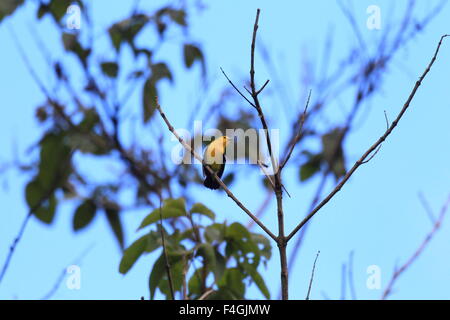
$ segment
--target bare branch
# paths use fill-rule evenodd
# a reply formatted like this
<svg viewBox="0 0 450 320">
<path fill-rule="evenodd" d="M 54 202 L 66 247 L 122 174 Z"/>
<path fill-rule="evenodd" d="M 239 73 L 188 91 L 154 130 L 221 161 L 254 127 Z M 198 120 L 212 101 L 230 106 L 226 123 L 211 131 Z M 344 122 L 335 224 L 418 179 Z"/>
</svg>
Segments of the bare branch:
<svg viewBox="0 0 450 320">
<path fill-rule="evenodd" d="M 354 301 L 355 300 L 357 299 L 356 292 L 354 284 L 353 267 L 354 253 L 353 249 L 350 253 L 349 257 L 348 268 L 348 279 L 350 290 L 351 297 Z"/>
<path fill-rule="evenodd" d="M 346 269 L 347 267 L 345 263 L 343 263 L 341 267 L 341 295 L 340 300 L 345 300 L 346 298 L 346 279 L 347 271 Z"/>
<path fill-rule="evenodd" d="M 365 164 L 369 162 L 374 158 L 381 148 L 382 146 L 382 144 L 380 144 L 377 148 L 372 154 L 369 158 L 363 161 L 362 160 L 362 164 Z"/>
<path fill-rule="evenodd" d="M 27 225 L 30 219 L 34 212 L 40 208 L 51 196 L 55 191 L 57 189 L 60 177 L 56 175 L 51 182 L 50 187 L 46 190 L 42 196 L 36 204 L 30 208 L 19 230 L 19 231 L 10 247 L 8 254 L 0 273 L 0 283 L 1 283 L 5 275 L 10 263 L 16 248 L 18 244 L 22 238 L 25 231 Z M 73 148 L 68 156 L 70 160 L 73 154 L 74 150 Z"/>
<path fill-rule="evenodd" d="M 330 170 L 325 170 L 322 174 L 319 184 L 315 192 L 312 200 L 306 213 L 308 213 L 316 206 L 319 201 L 327 181 Z M 298 236 L 291 252 L 290 260 L 288 265 L 289 269 L 292 269 L 300 250 L 299 250 L 302 244 L 309 226 L 305 224 L 305 227 L 301 231 Z"/>
<path fill-rule="evenodd" d="M 386 299 L 392 292 L 393 286 L 400 276 L 402 274 L 408 269 L 421 254 L 425 249 L 433 237 L 441 226 L 450 204 L 450 194 L 446 201 L 441 210 L 440 214 L 438 218 L 435 222 L 431 231 L 427 235 L 421 244 L 418 248 L 412 255 L 399 269 L 395 270 L 389 282 L 382 295 L 381 299 Z"/>
<path fill-rule="evenodd" d="M 213 293 L 214 293 L 214 290 L 210 289 L 208 290 L 203 294 L 200 296 L 198 300 L 204 300 Z"/>
<path fill-rule="evenodd" d="M 0 274 L 0 283 L 1 283 L 5 275 L 8 268 L 13 255 L 17 246 L 23 235 L 27 225 L 32 215 L 34 210 L 32 209 L 37 209 L 41 205 L 43 201 L 35 208 L 30 209 L 22 224 L 18 233 L 16 237 L 10 247 L 8 254 L 1 271 Z"/>
<path fill-rule="evenodd" d="M 301 136 L 303 127 L 306 117 L 307 110 L 309 105 L 311 95 L 311 91 L 310 89 L 309 93 L 302 116 L 300 118 L 298 131 L 294 139 L 289 151 L 284 160 L 280 166 L 280 171 L 284 167 L 290 158 L 293 151 Z"/>
<path fill-rule="evenodd" d="M 434 216 L 433 210 L 431 208 L 425 196 L 422 192 L 419 192 L 418 196 L 420 201 L 426 212 L 431 222 L 434 224 L 436 220 Z"/>
<path fill-rule="evenodd" d="M 42 300 L 46 300 L 51 299 L 51 298 L 57 291 L 64 279 L 67 273 L 66 268 L 64 268 L 55 282 L 52 288 L 42 299 Z M 79 265 L 84 257 L 91 251 L 95 244 L 92 244 L 84 250 L 77 259 L 76 259 L 71 263 L 74 265 Z"/>
<path fill-rule="evenodd" d="M 275 185 L 273 181 L 271 176 L 270 176 L 268 172 L 265 168 L 261 161 L 261 160 L 258 159 L 257 162 L 260 167 L 260 168 L 263 172 L 270 183 L 271 187 L 272 185 L 273 190 L 275 190 Z"/>
<path fill-rule="evenodd" d="M 274 192 L 276 196 L 277 204 L 278 232 L 278 236 L 276 240 L 279 250 L 280 256 L 281 278 L 281 282 L 282 300 L 288 300 L 288 267 L 286 247 L 287 243 L 285 235 L 283 206 L 282 197 L 283 185 L 281 179 L 281 171 L 279 168 L 279 164 L 275 160 L 273 152 L 271 139 L 269 133 L 268 126 L 261 106 L 259 101 L 258 94 L 259 93 L 256 89 L 255 76 L 255 65 L 254 60 L 255 54 L 256 40 L 260 10 L 261 9 L 257 9 L 252 38 L 251 49 L 250 76 L 250 86 L 252 98 L 263 128 L 265 133 L 266 142 L 272 165 L 272 169 L 274 172 L 274 185 L 275 187 Z"/>
<path fill-rule="evenodd" d="M 337 192 L 339 192 L 344 185 L 359 167 L 367 158 L 375 150 L 382 144 L 395 128 L 408 108 L 422 82 L 430 70 L 436 59 L 443 40 L 450 35 L 446 34 L 441 37 L 434 54 L 430 62 L 424 72 L 416 82 L 414 87 L 403 107 L 397 117 L 381 137 L 368 149 L 346 174 L 338 185 L 331 191 L 329 195 L 312 210 L 295 228 L 287 237 L 287 241 L 289 241 L 311 218 L 325 205 L 334 197 Z"/>
<path fill-rule="evenodd" d="M 256 108 L 256 106 L 241 92 L 230 79 L 222 68 L 220 68 L 222 72 L 228 81 L 237 92 L 252 106 Z"/>
<path fill-rule="evenodd" d="M 317 260 L 319 256 L 320 252 L 321 251 L 318 251 L 315 258 L 313 265 L 311 276 L 310 280 L 307 294 L 306 299 L 307 300 L 311 299 L 310 298 L 310 294 L 312 287 L 312 285 L 314 277 L 315 269 Z"/>
<path fill-rule="evenodd" d="M 264 84 L 256 93 L 258 95 L 261 93 L 270 81 L 268 78 Z"/>
<path fill-rule="evenodd" d="M 274 194 L 270 189 L 267 189 L 265 198 L 264 199 L 256 211 L 255 215 L 257 216 L 255 217 L 261 218 L 264 214 L 269 206 L 270 203 Z M 251 229 L 254 224 L 254 221 L 250 219 L 248 223 L 247 224 L 247 229 Z"/>
</svg>

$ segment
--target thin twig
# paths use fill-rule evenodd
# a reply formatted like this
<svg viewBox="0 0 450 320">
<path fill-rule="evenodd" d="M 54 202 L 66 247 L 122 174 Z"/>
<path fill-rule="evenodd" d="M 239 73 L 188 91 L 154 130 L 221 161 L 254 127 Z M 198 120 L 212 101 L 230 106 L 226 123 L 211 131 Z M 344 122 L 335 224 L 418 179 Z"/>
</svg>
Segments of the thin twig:
<svg viewBox="0 0 450 320">
<path fill-rule="evenodd" d="M 22 223 L 19 231 L 10 247 L 7 257 L 0 273 L 0 283 L 1 283 L 5 275 L 11 261 L 13 255 L 18 244 L 22 238 L 29 221 L 34 212 L 40 208 L 49 198 L 55 191 L 57 189 L 60 177 L 59 175 L 55 175 L 52 182 L 50 186 L 36 204 L 29 209 L 27 215 Z M 72 159 L 71 158 L 73 154 L 74 150 L 73 148 L 68 155 L 68 159 Z"/>
<path fill-rule="evenodd" d="M 42 299 L 43 300 L 48 300 L 56 293 L 64 279 L 67 273 L 67 268 L 64 268 L 55 282 L 52 288 Z M 91 251 L 94 246 L 94 244 L 92 244 L 84 250 L 77 259 L 75 259 L 72 263 L 72 265 L 79 265 L 86 255 Z"/>
<path fill-rule="evenodd" d="M 214 290 L 210 289 L 208 290 L 199 297 L 198 300 L 204 300 L 213 293 L 214 293 Z"/>
<path fill-rule="evenodd" d="M 256 108 L 256 106 L 241 92 L 230 79 L 222 68 L 220 68 L 222 72 L 228 81 L 237 92 L 251 105 Z"/>
<path fill-rule="evenodd" d="M 441 37 L 434 54 L 430 62 L 424 72 L 416 82 L 414 87 L 403 107 L 397 117 L 381 137 L 368 149 L 346 174 L 338 185 L 330 192 L 328 196 L 313 209 L 294 229 L 287 237 L 287 241 L 293 237 L 313 216 L 335 196 L 358 168 L 367 158 L 375 150 L 382 144 L 395 128 L 408 108 L 422 82 L 430 70 L 436 59 L 443 40 L 450 35 L 446 34 Z"/>
<path fill-rule="evenodd" d="M 311 276 L 310 280 L 307 294 L 306 299 L 307 300 L 311 299 L 310 298 L 310 295 L 312 287 L 316 265 L 316 263 L 320 253 L 320 251 L 318 251 L 315 258 L 313 265 Z"/>
<path fill-rule="evenodd" d="M 306 117 L 307 110 L 309 105 L 311 95 L 311 91 L 310 89 L 308 96 L 302 116 L 300 118 L 299 123 L 299 127 L 298 131 L 288 152 L 287 155 L 284 160 L 280 166 L 280 171 L 284 167 L 290 158 L 294 149 L 296 145 L 300 139 L 302 133 L 303 127 Z"/>
<path fill-rule="evenodd" d="M 262 160 L 257 160 L 257 162 L 260 167 L 260 168 L 263 172 L 270 183 L 271 187 L 272 185 L 273 190 L 275 190 L 275 185 L 273 181 L 271 176 L 270 176 L 268 172 L 265 168 L 261 161 Z"/>
<path fill-rule="evenodd" d="M 265 196 L 263 201 L 258 208 L 255 213 L 256 217 L 261 218 L 264 214 L 269 205 L 274 194 L 270 189 L 267 189 L 266 196 Z M 251 229 L 254 224 L 254 221 L 250 219 L 248 223 L 247 224 L 247 229 Z"/>
<path fill-rule="evenodd" d="M 256 93 L 258 95 L 261 93 L 270 81 L 269 78 L 263 85 Z"/>
<path fill-rule="evenodd" d="M 346 278 L 347 274 L 347 267 L 345 263 L 343 263 L 341 269 L 341 295 L 340 300 L 345 300 L 346 298 L 346 286 L 347 282 Z"/>
<path fill-rule="evenodd" d="M 433 237 L 441 226 L 450 204 L 450 194 L 446 201 L 441 210 L 440 214 L 438 218 L 435 222 L 431 231 L 427 235 L 421 244 L 418 248 L 410 257 L 400 268 L 395 270 L 389 282 L 382 295 L 381 299 L 386 299 L 392 292 L 393 287 L 395 283 L 398 279 L 414 262 L 421 254 L 425 249 Z"/>
<path fill-rule="evenodd" d="M 321 197 L 322 193 L 327 181 L 330 170 L 325 170 L 322 174 L 319 184 L 315 192 L 314 197 L 311 202 L 307 211 L 307 213 L 311 211 L 317 204 Z M 301 231 L 298 236 L 293 248 L 291 252 L 290 260 L 288 265 L 289 269 L 293 268 L 296 259 L 299 253 L 300 246 L 301 246 L 306 233 L 308 229 L 308 225 L 306 225 Z"/>
<path fill-rule="evenodd" d="M 386 130 L 388 130 L 389 126 L 389 122 L 386 110 L 384 110 L 385 119 L 386 123 Z"/>
<path fill-rule="evenodd" d="M 356 292 L 354 284 L 353 267 L 354 253 L 353 249 L 350 253 L 349 257 L 348 268 L 348 280 L 350 289 L 350 293 L 352 300 L 356 300 L 357 299 Z"/>
<path fill-rule="evenodd" d="M 18 233 L 10 247 L 8 254 L 1 271 L 0 274 L 0 283 L 1 283 L 5 275 L 8 268 L 13 255 L 15 251 L 17 245 L 21 239 L 23 235 L 27 225 L 32 215 L 34 210 L 30 209 L 21 225 L 20 229 Z M 38 206 L 35 207 L 38 208 Z"/>
<path fill-rule="evenodd" d="M 418 196 L 420 201 L 426 212 L 431 222 L 434 224 L 436 220 L 434 216 L 433 210 L 431 208 L 426 198 L 422 192 L 419 192 Z"/>
</svg>

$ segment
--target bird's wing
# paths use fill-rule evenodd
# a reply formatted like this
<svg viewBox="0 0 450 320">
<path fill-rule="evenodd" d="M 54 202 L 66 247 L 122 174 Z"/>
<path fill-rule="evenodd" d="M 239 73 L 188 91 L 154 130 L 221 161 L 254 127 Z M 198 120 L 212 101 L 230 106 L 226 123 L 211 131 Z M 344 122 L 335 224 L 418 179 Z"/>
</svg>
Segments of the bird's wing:
<svg viewBox="0 0 450 320">
<path fill-rule="evenodd" d="M 217 173 L 218 177 L 221 178 L 223 174 L 225 166 L 226 159 L 224 154 L 223 156 L 223 162 L 218 172 Z"/>
</svg>

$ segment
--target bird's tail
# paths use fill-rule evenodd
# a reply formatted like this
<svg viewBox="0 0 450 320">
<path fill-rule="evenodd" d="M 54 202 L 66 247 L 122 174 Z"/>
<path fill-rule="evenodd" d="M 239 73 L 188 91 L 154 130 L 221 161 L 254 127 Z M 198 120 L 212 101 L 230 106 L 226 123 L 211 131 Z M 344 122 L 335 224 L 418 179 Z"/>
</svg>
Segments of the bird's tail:
<svg viewBox="0 0 450 320">
<path fill-rule="evenodd" d="M 204 186 L 210 189 L 214 189 L 213 190 L 219 189 L 220 186 L 216 179 L 215 180 L 213 176 L 208 175 L 204 181 Z"/>
</svg>

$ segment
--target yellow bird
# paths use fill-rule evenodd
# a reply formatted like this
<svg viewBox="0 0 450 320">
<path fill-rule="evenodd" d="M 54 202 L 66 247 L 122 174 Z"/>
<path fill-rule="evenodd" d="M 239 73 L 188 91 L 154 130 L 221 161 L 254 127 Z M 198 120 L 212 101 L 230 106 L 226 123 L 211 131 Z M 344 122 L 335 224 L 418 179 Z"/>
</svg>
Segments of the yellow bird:
<svg viewBox="0 0 450 320">
<path fill-rule="evenodd" d="M 209 144 L 204 153 L 204 162 L 209 165 L 212 170 L 216 173 L 218 177 L 222 177 L 224 171 L 226 159 L 225 157 L 226 149 L 231 140 L 228 136 L 222 136 L 217 138 Z M 203 170 L 204 177 L 206 177 L 204 181 L 204 186 L 211 189 L 218 189 L 220 185 L 204 165 Z"/>
</svg>

